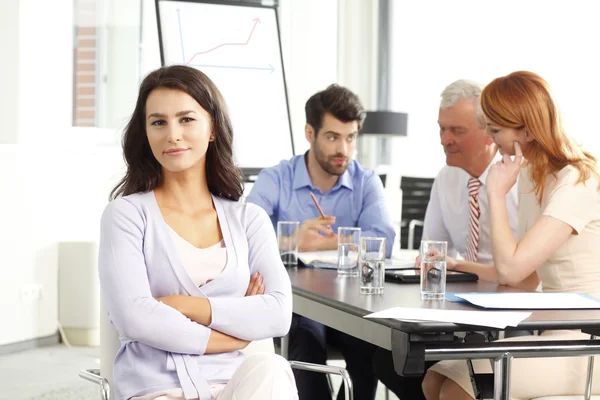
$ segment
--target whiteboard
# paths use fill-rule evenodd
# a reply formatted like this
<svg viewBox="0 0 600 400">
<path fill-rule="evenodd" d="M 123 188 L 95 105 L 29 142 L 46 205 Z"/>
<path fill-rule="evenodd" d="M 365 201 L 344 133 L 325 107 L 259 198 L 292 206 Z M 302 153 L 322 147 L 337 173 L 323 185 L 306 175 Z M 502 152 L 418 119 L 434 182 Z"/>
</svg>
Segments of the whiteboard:
<svg viewBox="0 0 600 400">
<path fill-rule="evenodd" d="M 234 134 L 234 156 L 239 167 L 267 167 L 277 164 L 280 160 L 292 158 L 294 152 L 281 51 L 277 16 L 275 7 L 266 6 L 217 4 L 199 1 L 156 0 L 157 14 L 162 65 L 182 64 L 197 68 L 210 77 L 222 93 L 228 107 Z"/>
</svg>

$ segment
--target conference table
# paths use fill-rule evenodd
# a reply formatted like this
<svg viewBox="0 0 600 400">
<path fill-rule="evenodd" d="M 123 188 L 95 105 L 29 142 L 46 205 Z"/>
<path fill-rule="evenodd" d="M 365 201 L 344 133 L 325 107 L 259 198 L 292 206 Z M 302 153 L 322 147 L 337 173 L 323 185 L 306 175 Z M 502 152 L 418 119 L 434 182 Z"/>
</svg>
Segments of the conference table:
<svg viewBox="0 0 600 400">
<path fill-rule="evenodd" d="M 430 308 L 445 310 L 474 310 L 469 304 L 446 301 L 421 301 L 419 284 L 402 284 L 386 282 L 381 296 L 360 294 L 358 278 L 338 277 L 337 270 L 305 268 L 288 269 L 293 291 L 293 312 L 391 351 L 393 356 L 395 372 L 403 376 L 414 376 L 424 374 L 425 361 L 467 359 L 493 359 L 494 400 L 510 400 L 510 371 L 512 358 L 575 356 L 590 356 L 600 354 L 600 340 L 580 340 L 542 341 L 533 336 L 527 341 L 512 342 L 468 341 L 458 339 L 467 333 L 498 330 L 494 328 L 445 322 L 425 321 L 405 321 L 394 319 L 366 319 L 365 315 L 395 307 Z M 504 331 L 513 330 L 541 331 L 546 330 L 579 329 L 594 336 L 600 334 L 600 310 L 531 310 L 532 314 L 516 327 L 507 327 Z M 518 291 L 506 286 L 480 280 L 476 282 L 448 283 L 446 291 L 451 292 L 487 292 Z"/>
</svg>

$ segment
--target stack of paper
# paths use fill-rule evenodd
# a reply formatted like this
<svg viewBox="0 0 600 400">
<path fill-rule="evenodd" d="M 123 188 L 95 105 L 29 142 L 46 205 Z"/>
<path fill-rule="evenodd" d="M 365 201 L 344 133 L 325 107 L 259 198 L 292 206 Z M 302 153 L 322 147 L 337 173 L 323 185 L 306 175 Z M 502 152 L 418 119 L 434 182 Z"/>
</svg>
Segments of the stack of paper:
<svg viewBox="0 0 600 400">
<path fill-rule="evenodd" d="M 391 318 L 406 321 L 431 321 L 457 323 L 479 326 L 491 327 L 500 329 L 504 329 L 508 326 L 516 326 L 531 315 L 531 312 L 484 311 L 452 310 L 447 310 L 416 308 L 410 308 L 396 307 L 367 315 L 363 318 Z"/>
<path fill-rule="evenodd" d="M 480 307 L 499 309 L 600 309 L 600 300 L 592 296 L 582 293 L 543 293 L 538 292 L 530 293 L 497 293 L 448 293 L 447 299 L 453 301 L 452 297 L 460 299 Z"/>
</svg>

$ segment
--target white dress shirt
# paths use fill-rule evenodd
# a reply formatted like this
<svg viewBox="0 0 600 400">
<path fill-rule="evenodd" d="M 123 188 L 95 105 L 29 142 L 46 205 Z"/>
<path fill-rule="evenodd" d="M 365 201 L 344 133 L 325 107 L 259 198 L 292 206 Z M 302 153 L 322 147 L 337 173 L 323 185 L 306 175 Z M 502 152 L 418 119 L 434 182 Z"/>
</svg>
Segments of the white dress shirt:
<svg viewBox="0 0 600 400">
<path fill-rule="evenodd" d="M 465 255 L 469 228 L 469 204 L 468 183 L 471 176 L 461 168 L 446 166 L 439 173 L 434 181 L 428 206 L 426 211 L 423 234 L 423 240 L 439 240 L 448 242 L 448 256 L 455 258 L 464 259 Z M 480 214 L 479 223 L 480 227 L 477 257 L 477 262 L 487 264 L 493 264 L 491 245 L 489 211 L 489 205 L 487 197 L 486 184 L 487 175 L 491 165 L 501 159 L 501 155 L 498 153 L 479 178 L 481 184 L 479 188 L 479 201 Z M 507 195 L 506 200 L 507 209 L 511 230 L 516 234 L 518 218 L 518 187 L 516 183 Z"/>
</svg>

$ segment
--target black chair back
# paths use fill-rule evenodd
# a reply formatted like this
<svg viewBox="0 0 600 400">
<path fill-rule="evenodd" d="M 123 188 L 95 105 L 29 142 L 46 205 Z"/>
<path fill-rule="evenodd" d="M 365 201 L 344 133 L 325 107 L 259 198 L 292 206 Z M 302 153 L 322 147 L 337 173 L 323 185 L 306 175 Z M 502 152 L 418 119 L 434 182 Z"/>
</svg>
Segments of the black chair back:
<svg viewBox="0 0 600 400">
<path fill-rule="evenodd" d="M 424 221 L 425 213 L 430 197 L 431 190 L 434 178 L 422 178 L 402 176 L 400 186 L 402 190 L 402 211 L 400 247 L 403 249 L 409 248 L 408 244 L 409 230 L 409 225 L 412 220 Z M 421 241 L 423 230 L 422 226 L 417 225 L 415 229 L 412 249 L 418 249 Z"/>
<path fill-rule="evenodd" d="M 384 187 L 386 187 L 387 175 L 386 173 L 381 173 L 379 174 L 378 174 L 381 180 Z"/>
<path fill-rule="evenodd" d="M 249 183 L 254 183 L 256 180 L 259 174 L 263 168 L 241 168 L 242 173 L 244 182 Z"/>
</svg>

